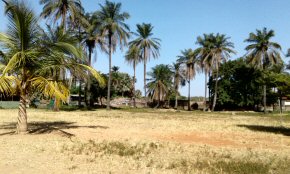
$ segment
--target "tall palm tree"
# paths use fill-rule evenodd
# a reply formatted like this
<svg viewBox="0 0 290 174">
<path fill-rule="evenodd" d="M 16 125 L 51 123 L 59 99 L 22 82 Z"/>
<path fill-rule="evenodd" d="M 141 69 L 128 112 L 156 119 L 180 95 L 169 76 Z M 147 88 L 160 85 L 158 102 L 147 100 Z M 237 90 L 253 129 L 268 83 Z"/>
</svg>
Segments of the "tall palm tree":
<svg viewBox="0 0 290 174">
<path fill-rule="evenodd" d="M 64 29 L 64 33 L 66 31 L 66 27 L 67 19 L 68 19 L 73 22 L 74 22 L 81 13 L 83 13 L 84 9 L 83 8 L 80 0 L 40 0 L 40 4 L 43 5 L 44 5 L 42 13 L 39 15 L 44 18 L 48 18 L 50 17 L 53 21 L 55 24 L 60 18 L 61 20 L 61 25 Z"/>
<path fill-rule="evenodd" d="M 172 80 L 173 74 L 169 66 L 169 65 L 160 64 L 153 67 L 151 72 L 148 72 L 148 76 L 151 78 L 147 79 L 150 81 L 147 84 L 148 89 L 148 93 L 151 98 L 158 101 L 158 103 L 156 107 L 158 107 L 160 106 L 160 102 L 164 100 L 167 96 L 169 92 L 172 88 Z"/>
<path fill-rule="evenodd" d="M 133 65 L 133 69 L 134 73 L 133 78 L 133 85 L 132 83 L 133 89 L 133 106 L 136 107 L 136 98 L 135 91 L 136 75 L 136 65 L 142 61 L 142 58 L 140 50 L 137 46 L 133 45 L 131 45 L 128 50 L 125 56 L 126 63 L 127 61 L 128 63 Z"/>
<path fill-rule="evenodd" d="M 82 27 L 84 28 L 83 37 L 84 37 L 83 41 L 85 46 L 87 49 L 88 53 L 88 57 L 87 64 L 90 66 L 92 66 L 92 54 L 97 46 L 98 47 L 101 49 L 101 50 L 106 52 L 107 50 L 105 46 L 104 39 L 100 30 L 100 26 L 101 24 L 97 14 L 87 14 L 86 13 L 85 18 L 87 22 L 83 23 Z M 85 95 L 87 96 L 86 103 L 87 105 L 91 107 L 93 104 L 92 96 L 90 86 L 91 88 L 91 81 L 90 76 L 87 80 Z"/>
<path fill-rule="evenodd" d="M 67 54 L 80 54 L 71 44 L 64 41 L 55 43 L 49 47 L 43 43 L 43 33 L 37 22 L 37 19 L 32 10 L 28 8 L 24 2 L 13 1 L 9 2 L 6 6 L 6 14 L 8 17 L 8 31 L 5 33 L 0 33 L 0 44 L 4 51 L 6 57 L 8 61 L 7 64 L 2 64 L 0 80 L 0 91 L 10 94 L 17 90 L 20 96 L 20 100 L 18 116 L 17 129 L 18 133 L 27 133 L 27 117 L 26 106 L 28 98 L 33 92 L 39 92 L 49 97 L 57 97 L 65 103 L 69 95 L 69 91 L 66 87 L 63 82 L 54 79 L 55 70 L 60 67 L 65 66 L 68 70 L 72 68 L 82 70 L 78 73 L 89 69 L 102 84 L 102 80 L 97 72 L 88 66 L 75 63 L 69 61 L 65 63 L 59 62 L 59 56 L 63 56 L 60 52 L 65 52 Z"/>
<path fill-rule="evenodd" d="M 186 74 L 180 63 L 173 63 L 171 67 L 171 69 L 174 75 L 174 80 L 173 85 L 174 83 L 175 97 L 175 104 L 174 108 L 177 109 L 178 109 L 178 101 L 179 91 L 178 91 L 181 84 L 181 86 L 185 86 L 186 82 Z"/>
<path fill-rule="evenodd" d="M 152 37 L 153 35 L 153 33 L 152 32 L 154 27 L 150 24 L 143 23 L 141 24 L 137 24 L 137 33 L 134 34 L 138 37 L 136 39 L 130 42 L 130 45 L 134 45 L 138 47 L 141 51 L 143 56 L 144 68 L 144 92 L 145 102 L 145 106 L 147 106 L 147 102 L 146 93 L 147 95 L 146 86 L 146 67 L 147 63 L 150 59 L 151 55 L 153 58 L 157 58 L 159 57 L 160 43 L 161 40 L 157 38 Z"/>
<path fill-rule="evenodd" d="M 275 34 L 273 30 L 268 31 L 266 27 L 261 30 L 256 30 L 255 34 L 253 32 L 249 34 L 249 37 L 244 41 L 250 44 L 245 48 L 247 51 L 247 61 L 251 64 L 255 65 L 258 69 L 264 70 L 268 68 L 269 66 L 282 63 L 281 54 L 280 56 L 281 51 L 281 47 L 278 43 L 269 41 L 275 36 Z M 263 97 L 264 113 L 266 113 L 266 85 L 264 85 L 263 88 Z"/>
<path fill-rule="evenodd" d="M 188 85 L 188 109 L 190 112 L 191 108 L 190 101 L 191 100 L 190 89 L 191 88 L 190 85 L 191 80 L 195 77 L 197 71 L 199 71 L 199 61 L 195 52 L 191 49 L 186 49 L 182 51 L 181 50 L 181 54 L 182 55 L 178 56 L 177 62 L 184 65 L 186 70 L 186 78 Z"/>
<path fill-rule="evenodd" d="M 100 29 L 106 39 L 106 43 L 108 44 L 109 64 L 109 73 L 108 84 L 107 105 L 107 109 L 110 109 L 110 102 L 111 78 L 112 72 L 111 74 L 112 60 L 112 53 L 115 52 L 117 46 L 118 44 L 121 48 L 125 45 L 127 45 L 127 40 L 129 37 L 129 31 L 130 31 L 129 27 L 125 22 L 129 17 L 130 15 L 126 12 L 121 12 L 121 3 L 116 3 L 108 1 L 106 1 L 104 6 L 100 4 L 101 9 L 97 13 L 97 15 L 101 22 Z"/>
<path fill-rule="evenodd" d="M 206 111 L 207 106 L 206 103 L 207 93 L 208 85 L 207 87 L 208 76 L 210 72 L 211 68 L 211 58 L 207 58 L 207 56 L 212 45 L 213 45 L 210 40 L 210 38 L 208 34 L 203 34 L 203 36 L 199 36 L 198 35 L 196 44 L 197 44 L 201 47 L 198 47 L 195 51 L 198 55 L 199 60 L 200 58 L 200 62 L 201 68 L 205 75 L 205 87 L 204 99 L 203 103 L 204 103 L 203 111 Z M 205 60 L 206 59 L 208 60 Z"/>
<path fill-rule="evenodd" d="M 210 44 L 208 52 L 206 56 L 203 61 L 205 62 L 209 62 L 212 71 L 215 71 L 215 84 L 214 97 L 212 107 L 212 111 L 214 111 L 216 103 L 217 97 L 218 77 L 219 73 L 219 69 L 220 65 L 222 62 L 227 60 L 231 55 L 237 53 L 232 49 L 234 48 L 234 44 L 232 42 L 228 41 L 231 38 L 226 36 L 227 35 L 217 33 L 216 35 L 212 34 L 209 34 L 208 39 L 209 44 Z"/>
</svg>

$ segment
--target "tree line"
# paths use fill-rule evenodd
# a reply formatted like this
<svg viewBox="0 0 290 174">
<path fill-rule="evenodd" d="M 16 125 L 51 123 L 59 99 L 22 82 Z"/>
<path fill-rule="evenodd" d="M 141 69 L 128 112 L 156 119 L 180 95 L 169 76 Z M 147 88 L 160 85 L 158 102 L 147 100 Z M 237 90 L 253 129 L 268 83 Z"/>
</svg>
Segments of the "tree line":
<svg viewBox="0 0 290 174">
<path fill-rule="evenodd" d="M 149 97 L 158 102 L 157 107 L 161 106 L 161 102 L 174 94 L 175 100 L 175 109 L 178 105 L 179 88 L 188 83 L 188 108 L 191 109 L 190 102 L 190 82 L 198 72 L 203 72 L 205 76 L 205 90 L 204 103 L 206 103 L 208 86 L 211 94 L 211 110 L 214 111 L 216 106 L 222 104 L 221 89 L 224 70 L 220 71 L 230 57 L 235 54 L 234 45 L 225 34 L 206 34 L 198 37 L 196 43 L 199 48 L 182 50 L 173 65 L 157 65 L 147 72 L 147 62 L 160 56 L 161 40 L 154 36 L 152 23 L 141 23 L 136 25 L 136 31 L 132 32 L 127 22 L 130 17 L 129 13 L 122 10 L 122 4 L 108 1 L 103 4 L 99 4 L 99 9 L 89 13 L 85 11 L 80 0 L 39 0 L 43 8 L 39 17 L 22 0 L 1 0 L 5 5 L 5 14 L 8 20 L 6 33 L 0 33 L 0 92 L 5 95 L 18 94 L 20 98 L 19 111 L 17 127 L 18 133 L 27 132 L 27 118 L 26 107 L 28 100 L 36 96 L 42 96 L 54 99 L 54 110 L 58 111 L 61 104 L 69 102 L 69 95 L 74 83 L 79 85 L 79 93 L 84 86 L 85 102 L 88 107 L 93 106 L 95 98 L 106 93 L 106 108 L 110 109 L 111 95 L 123 95 L 129 91 L 133 101 L 133 106 L 136 107 L 136 91 L 135 87 L 136 79 L 136 64 L 143 63 L 144 98 L 146 107 Z M 268 72 L 275 65 L 283 64 L 281 57 L 281 45 L 270 40 L 274 35 L 274 31 L 265 28 L 252 33 L 245 41 L 250 44 L 246 47 L 247 53 L 243 59 L 254 67 L 255 71 Z M 114 71 L 112 57 L 117 48 L 123 49 L 128 46 L 124 59 L 131 65 L 134 71 L 133 78 L 125 73 Z M 103 74 L 93 69 L 93 54 L 100 50 L 107 54 L 109 61 L 108 74 Z M 266 107 L 267 86 L 272 86 L 267 83 L 263 83 L 263 103 Z M 46 21 L 46 26 L 39 26 L 39 18 Z M 281 93 L 285 92 L 280 85 L 276 87 Z M 262 75 L 261 79 L 266 79 L 266 75 Z M 284 84 L 278 80 L 276 84 Z"/>
</svg>

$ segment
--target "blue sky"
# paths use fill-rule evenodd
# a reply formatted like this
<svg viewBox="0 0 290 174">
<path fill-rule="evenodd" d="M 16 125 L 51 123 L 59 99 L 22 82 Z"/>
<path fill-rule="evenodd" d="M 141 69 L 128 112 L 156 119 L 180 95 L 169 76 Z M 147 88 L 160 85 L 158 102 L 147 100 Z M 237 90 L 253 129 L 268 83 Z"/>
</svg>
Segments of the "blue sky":
<svg viewBox="0 0 290 174">
<path fill-rule="evenodd" d="M 136 30 L 136 23 L 151 23 L 154 27 L 154 36 L 162 39 L 160 55 L 159 59 L 151 60 L 148 64 L 148 71 L 152 67 L 158 64 L 170 64 L 176 60 L 176 56 L 180 54 L 180 50 L 188 48 L 195 48 L 198 46 L 195 45 L 196 37 L 205 33 L 223 33 L 230 37 L 235 46 L 235 50 L 237 51 L 237 55 L 233 55 L 232 60 L 245 54 L 244 49 L 246 45 L 243 41 L 248 37 L 249 33 L 264 27 L 275 30 L 276 35 L 273 40 L 281 44 L 284 53 L 290 46 L 290 0 L 194 0 L 119 0 L 115 2 L 121 2 L 123 11 L 129 12 L 131 16 L 127 22 L 130 26 L 132 31 Z M 119 50 L 113 55 L 113 65 L 120 67 L 120 71 L 124 71 L 133 74 L 132 68 L 124 62 L 124 55 L 126 48 L 123 51 Z M 192 83 L 191 94 L 194 96 L 202 96 L 204 92 L 204 75 L 200 73 Z M 103 72 L 108 72 L 108 57 L 98 51 L 97 60 L 94 64 L 95 68 Z M 105 0 L 82 0 L 83 6 L 88 13 L 99 9 L 99 3 L 103 3 Z M 137 88 L 142 90 L 143 78 L 143 67 L 141 63 L 137 68 Z M 3 3 L 0 1 L 0 31 L 5 31 L 6 21 L 3 10 Z M 39 5 L 39 0 L 26 0 L 38 15 L 43 8 Z M 187 88 L 185 87 L 180 90 L 183 95 L 187 95 Z"/>
</svg>

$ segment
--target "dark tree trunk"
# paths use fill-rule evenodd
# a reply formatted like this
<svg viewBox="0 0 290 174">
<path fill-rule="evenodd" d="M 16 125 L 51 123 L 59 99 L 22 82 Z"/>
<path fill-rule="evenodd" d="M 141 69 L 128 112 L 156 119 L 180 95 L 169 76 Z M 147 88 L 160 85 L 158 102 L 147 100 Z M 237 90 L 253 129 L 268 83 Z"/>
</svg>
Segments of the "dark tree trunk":
<svg viewBox="0 0 290 174">
<path fill-rule="evenodd" d="M 204 104 L 203 111 L 206 111 L 207 105 L 206 101 L 207 95 L 207 76 L 208 74 L 206 69 L 205 71 L 205 89 L 204 100 Z"/>
<path fill-rule="evenodd" d="M 178 87 L 176 84 L 175 91 L 175 107 L 174 107 L 177 111 L 178 107 Z"/>
<path fill-rule="evenodd" d="M 266 85 L 263 85 L 263 100 L 264 110 L 264 114 L 268 113 L 267 112 L 267 108 L 266 97 Z"/>
<path fill-rule="evenodd" d="M 81 86 L 82 82 L 83 81 L 79 80 L 79 87 L 78 96 L 79 94 L 78 99 L 78 106 L 81 107 L 81 99 L 82 101 L 81 96 Z"/>
<path fill-rule="evenodd" d="M 112 49 L 112 34 L 109 34 L 109 73 L 108 84 L 107 99 L 107 110 L 108 110 L 112 109 L 110 107 L 110 98 L 111 82 L 111 73 L 112 73 L 111 69 Z"/>
<path fill-rule="evenodd" d="M 145 103 L 145 107 L 147 107 L 147 98 L 146 83 L 146 65 L 147 61 L 146 48 L 144 48 L 144 56 L 143 54 L 144 58 L 143 56 L 144 64 L 144 91 Z"/>
<path fill-rule="evenodd" d="M 136 75 L 136 62 L 134 59 L 134 63 L 133 67 L 134 71 L 133 82 L 133 105 L 135 109 L 136 107 L 136 94 L 135 89 Z"/>
<path fill-rule="evenodd" d="M 190 94 L 190 70 L 188 66 L 188 72 L 187 70 L 188 75 L 187 73 L 188 79 L 188 111 L 191 111 L 191 107 L 190 102 L 191 101 L 190 98 L 191 97 Z"/>
<path fill-rule="evenodd" d="M 86 94 L 87 92 L 87 99 L 86 99 L 89 106 L 90 107 L 94 106 L 93 105 L 93 103 L 91 91 L 91 79 L 90 72 L 88 72 L 87 88 L 85 89 L 87 89 Z M 91 59 L 92 51 L 89 47 L 89 55 L 88 66 L 91 66 Z"/>
</svg>

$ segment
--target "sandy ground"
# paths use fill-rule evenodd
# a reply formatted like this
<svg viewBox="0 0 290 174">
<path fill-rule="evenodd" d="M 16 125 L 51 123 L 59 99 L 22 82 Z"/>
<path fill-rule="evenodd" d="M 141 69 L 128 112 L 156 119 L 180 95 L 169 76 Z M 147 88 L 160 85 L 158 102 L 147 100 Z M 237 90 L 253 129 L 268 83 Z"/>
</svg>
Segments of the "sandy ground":
<svg viewBox="0 0 290 174">
<path fill-rule="evenodd" d="M 207 168 L 211 166 L 197 167 L 193 165 L 200 161 L 209 163 L 221 159 L 225 161 L 245 161 L 249 160 L 269 165 L 269 173 L 287 173 L 289 168 L 275 172 L 276 167 L 283 166 L 282 161 L 290 160 L 290 119 L 284 119 L 282 123 L 278 116 L 269 116 L 265 117 L 257 116 L 233 115 L 229 113 L 222 113 L 216 114 L 197 112 L 177 112 L 169 110 L 141 112 L 134 112 L 117 110 L 111 111 L 100 110 L 92 111 L 57 112 L 39 110 L 28 110 L 30 135 L 18 135 L 14 134 L 17 117 L 17 110 L 0 110 L 0 173 L 215 173 Z M 124 156 L 114 152 L 109 152 L 101 146 L 106 145 L 111 142 L 120 142 L 126 145 L 132 145 L 128 148 L 147 147 L 132 155 Z M 98 144 L 95 148 L 100 148 L 95 152 L 87 150 L 88 142 L 94 142 Z M 221 168 L 220 173 L 224 173 Z"/>
</svg>

